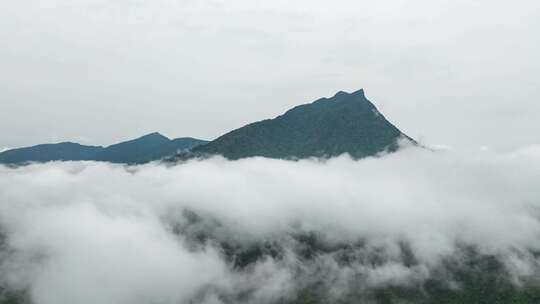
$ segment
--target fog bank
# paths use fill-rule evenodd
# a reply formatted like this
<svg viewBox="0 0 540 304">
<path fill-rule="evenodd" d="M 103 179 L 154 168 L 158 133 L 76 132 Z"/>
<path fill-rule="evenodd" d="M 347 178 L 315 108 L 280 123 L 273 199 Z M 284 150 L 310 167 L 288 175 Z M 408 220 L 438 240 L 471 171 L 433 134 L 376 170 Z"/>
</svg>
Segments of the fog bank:
<svg viewBox="0 0 540 304">
<path fill-rule="evenodd" d="M 433 152 L 416 148 L 406 148 L 397 153 L 356 161 L 346 156 L 325 160 L 286 161 L 257 158 L 229 161 L 219 157 L 192 161 L 171 167 L 155 164 L 132 167 L 91 162 L 73 162 L 38 164 L 16 168 L 0 167 L 0 223 L 4 237 L 2 241 L 1 286 L 16 290 L 25 290 L 35 303 L 208 303 L 233 302 L 264 303 L 292 297 L 305 286 L 317 280 L 325 281 L 328 295 L 338 297 L 347 291 L 391 284 L 412 285 L 434 276 L 447 276 L 439 271 L 444 260 L 465 260 L 469 247 L 477 254 L 498 257 L 515 285 L 538 278 L 538 260 L 535 253 L 540 250 L 540 155 L 537 145 L 510 153 L 443 151 Z M 234 254 L 246 248 L 256 248 L 257 255 Z"/>
</svg>

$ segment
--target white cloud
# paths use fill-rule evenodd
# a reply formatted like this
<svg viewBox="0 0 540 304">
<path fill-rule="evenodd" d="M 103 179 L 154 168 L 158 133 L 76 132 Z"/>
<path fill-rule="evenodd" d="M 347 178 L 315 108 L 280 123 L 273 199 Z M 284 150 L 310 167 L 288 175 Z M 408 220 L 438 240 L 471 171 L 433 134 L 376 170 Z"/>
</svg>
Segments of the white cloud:
<svg viewBox="0 0 540 304">
<path fill-rule="evenodd" d="M 515 153 L 517 157 L 529 156 L 530 157 L 540 157 L 540 144 L 536 144 L 538 145 L 533 145 L 522 148 L 517 150 Z"/>
<path fill-rule="evenodd" d="M 127 168 L 123 166 L 89 162 L 48 163 L 11 169 L 0 166 L 0 222 L 7 236 L 7 245 L 13 251 L 4 259 L 2 275 L 12 286 L 30 286 L 31 294 L 37 304 L 60 303 L 176 303 L 195 298 L 207 302 L 221 302 L 221 296 L 249 291 L 252 298 L 261 303 L 294 294 L 300 270 L 305 281 L 315 280 L 322 272 L 335 283 L 332 288 L 336 294 L 351 286 L 350 278 L 361 274 L 364 286 L 421 281 L 426 278 L 442 259 L 456 254 L 458 243 L 473 246 L 482 253 L 500 256 L 518 283 L 520 277 L 533 274 L 537 263 L 529 251 L 540 249 L 540 222 L 537 217 L 540 206 L 540 157 L 536 154 L 496 154 L 491 152 L 463 153 L 454 150 L 442 153 L 409 148 L 398 153 L 356 161 L 344 156 L 324 161 L 304 160 L 297 162 L 259 158 L 229 161 L 218 157 L 169 167 L 153 164 Z M 377 266 L 356 262 L 348 266 L 338 265 L 333 254 L 325 254 L 310 262 L 301 262 L 290 235 L 299 231 L 315 231 L 330 245 L 365 240 L 365 250 L 382 253 L 387 261 Z M 216 242 L 225 240 L 240 244 L 274 240 L 285 249 L 284 257 L 260 261 L 247 271 L 234 270 Z M 186 224 L 179 211 L 189 209 L 208 221 L 199 227 L 216 237 L 204 246 L 193 246 L 187 233 L 174 234 L 172 224 Z M 400 249 L 403 242 L 409 246 L 418 262 L 414 267 L 404 267 Z M 210 218 L 221 224 L 213 225 Z"/>
</svg>

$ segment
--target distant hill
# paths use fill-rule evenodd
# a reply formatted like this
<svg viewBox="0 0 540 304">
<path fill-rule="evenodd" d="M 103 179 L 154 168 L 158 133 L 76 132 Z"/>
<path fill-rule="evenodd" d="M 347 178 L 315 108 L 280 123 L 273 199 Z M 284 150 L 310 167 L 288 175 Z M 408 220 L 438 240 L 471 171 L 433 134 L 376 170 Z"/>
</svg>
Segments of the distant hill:
<svg viewBox="0 0 540 304">
<path fill-rule="evenodd" d="M 298 106 L 275 118 L 256 122 L 230 132 L 207 144 L 195 147 L 192 151 L 194 155 L 209 155 L 218 154 L 230 159 L 237 159 L 255 156 L 278 158 L 330 157 L 347 153 L 356 158 L 371 156 L 386 150 L 395 151 L 398 147 L 398 141 L 402 139 L 415 142 L 389 122 L 366 97 L 362 89 L 353 93 L 339 92 L 331 98 L 323 98 L 311 103 Z"/>
<path fill-rule="evenodd" d="M 94 155 L 103 149 L 103 147 L 97 146 L 86 146 L 71 142 L 61 142 L 63 143 L 51 144 L 42 144 L 25 148 L 12 149 L 0 153 L 0 163 L 7 163 L 11 164 L 27 162 L 31 161 L 36 162 L 44 162 L 52 160 L 58 160 L 62 161 L 73 160 L 91 160 Z"/>
<path fill-rule="evenodd" d="M 123 142 L 109 146 L 96 154 L 95 160 L 102 161 L 106 161 L 114 163 L 143 163 L 157 159 L 168 155 L 163 155 L 163 146 L 171 142 L 170 139 L 158 133 L 152 133 L 133 140 Z M 179 149 L 183 150 L 185 147 Z"/>
<path fill-rule="evenodd" d="M 174 155 L 181 151 L 188 151 L 194 147 L 203 144 L 208 143 L 208 141 L 188 137 L 184 138 L 179 138 L 153 145 L 150 143 L 147 145 L 140 145 L 136 142 L 129 146 L 123 143 L 115 145 L 115 149 L 110 153 L 105 153 L 105 157 L 102 159 L 97 159 L 111 162 L 132 163 L 144 163 L 169 157 Z M 119 153 L 121 149 L 126 153 Z M 125 158 L 121 156 L 125 154 Z M 117 158 L 121 161 L 116 161 Z"/>
<path fill-rule="evenodd" d="M 76 143 L 68 142 L 53 144 L 43 144 L 30 147 L 14 149 L 0 153 L 0 163 L 7 164 L 22 164 L 32 162 L 65 161 L 82 161 L 86 160 L 103 161 L 114 163 L 139 164 L 161 159 L 192 148 L 201 144 L 207 143 L 207 141 L 191 138 L 180 138 L 172 140 L 158 133 L 152 133 L 136 139 L 112 145 L 107 147 L 95 146 L 87 146 Z"/>
</svg>

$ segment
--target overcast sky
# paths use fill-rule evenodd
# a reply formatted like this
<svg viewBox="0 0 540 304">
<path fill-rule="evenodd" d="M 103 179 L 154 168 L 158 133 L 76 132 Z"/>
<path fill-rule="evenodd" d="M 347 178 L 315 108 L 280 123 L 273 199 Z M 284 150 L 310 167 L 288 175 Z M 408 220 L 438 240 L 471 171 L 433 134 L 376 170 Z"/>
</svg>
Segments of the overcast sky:
<svg viewBox="0 0 540 304">
<path fill-rule="evenodd" d="M 263 0 L 2 0 L 0 7 L 0 148 L 69 140 L 103 145 L 157 131 L 171 137 L 189 136 L 210 139 L 250 122 L 279 115 L 290 107 L 344 90 L 351 91 L 364 87 L 367 95 L 391 121 L 406 133 L 427 143 L 473 148 L 486 146 L 498 149 L 508 149 L 540 142 L 540 2 L 536 0 L 394 0 L 376 1 L 342 0 Z"/>
</svg>

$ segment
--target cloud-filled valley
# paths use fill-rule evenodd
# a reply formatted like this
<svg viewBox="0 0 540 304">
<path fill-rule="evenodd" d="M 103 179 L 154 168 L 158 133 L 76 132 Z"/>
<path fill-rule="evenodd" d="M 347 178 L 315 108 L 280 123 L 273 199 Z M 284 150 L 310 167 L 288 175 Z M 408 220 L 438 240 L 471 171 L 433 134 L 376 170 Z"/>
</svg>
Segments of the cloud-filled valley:
<svg viewBox="0 0 540 304">
<path fill-rule="evenodd" d="M 412 297 L 431 295 L 436 288 L 457 292 L 465 288 L 467 280 L 460 270 L 482 271 L 499 285 L 503 277 L 509 288 L 525 288 L 539 279 L 540 227 L 540 154 L 535 146 L 504 154 L 487 151 L 463 152 L 450 150 L 434 152 L 416 147 L 407 147 L 396 153 L 358 160 L 344 155 L 336 158 L 293 161 L 253 158 L 231 161 L 218 157 L 202 160 L 191 160 L 174 166 L 155 163 L 138 166 L 127 166 L 93 162 L 53 162 L 14 168 L 0 167 L 1 286 L 38 304 L 61 303 L 266 303 L 309 302 L 310 293 L 322 298 L 337 300 L 349 297 L 369 301 L 385 288 L 407 288 L 415 293 Z"/>
</svg>

